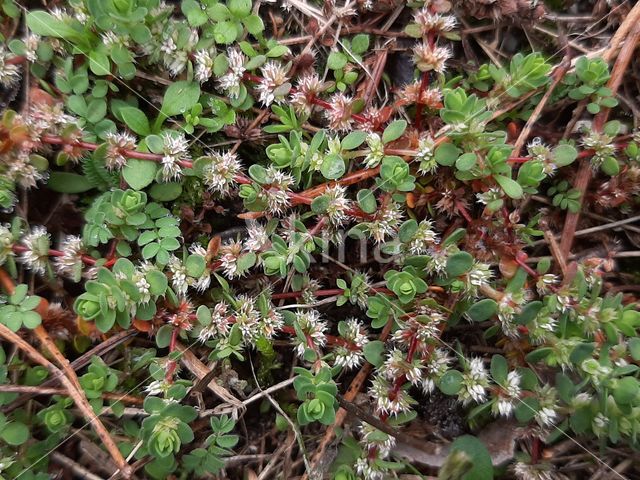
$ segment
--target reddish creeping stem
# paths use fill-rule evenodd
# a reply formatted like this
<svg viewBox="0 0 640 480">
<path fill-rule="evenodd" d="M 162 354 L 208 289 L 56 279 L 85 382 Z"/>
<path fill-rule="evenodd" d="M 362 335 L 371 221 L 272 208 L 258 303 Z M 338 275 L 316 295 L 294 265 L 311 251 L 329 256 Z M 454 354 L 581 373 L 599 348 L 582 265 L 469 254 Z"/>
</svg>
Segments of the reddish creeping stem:
<svg viewBox="0 0 640 480">
<path fill-rule="evenodd" d="M 92 266 L 96 264 L 96 260 L 88 255 L 82 255 L 81 258 L 82 262 L 88 265 Z M 12 248 L 13 252 L 18 254 L 23 253 L 29 251 L 27 247 L 20 245 L 13 245 Z M 56 257 L 60 257 L 64 256 L 64 252 L 57 250 L 49 249 L 48 254 L 50 256 Z"/>
</svg>

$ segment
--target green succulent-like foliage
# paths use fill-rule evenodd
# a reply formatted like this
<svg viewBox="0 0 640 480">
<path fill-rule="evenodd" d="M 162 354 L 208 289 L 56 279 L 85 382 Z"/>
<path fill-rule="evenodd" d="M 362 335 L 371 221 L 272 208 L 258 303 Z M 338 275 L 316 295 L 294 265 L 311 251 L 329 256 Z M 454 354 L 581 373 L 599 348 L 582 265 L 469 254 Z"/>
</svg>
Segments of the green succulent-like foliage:
<svg viewBox="0 0 640 480">
<path fill-rule="evenodd" d="M 194 435 L 188 424 L 198 416 L 194 408 L 171 402 L 166 402 L 156 397 L 148 397 L 145 401 L 144 407 L 146 412 L 150 414 L 142 423 L 141 434 L 145 447 L 150 455 L 156 458 L 163 459 L 174 455 L 179 452 L 182 445 L 193 441 Z"/>
<path fill-rule="evenodd" d="M 27 285 L 21 284 L 15 287 L 14 293 L 6 297 L 6 304 L 0 307 L 0 321 L 10 329 L 15 332 L 19 330 L 23 326 L 30 329 L 35 328 L 41 324 L 42 320 L 40 314 L 34 310 L 40 305 L 41 297 L 33 295 L 27 295 L 28 289 Z"/>
<path fill-rule="evenodd" d="M 330 425 L 334 423 L 335 415 L 338 405 L 336 398 L 338 391 L 329 368 L 323 367 L 315 374 L 303 368 L 296 367 L 294 370 L 298 375 L 294 380 L 294 386 L 298 399 L 304 402 L 298 407 L 297 418 L 300 425 L 304 425 L 317 421 L 325 425 Z"/>
</svg>

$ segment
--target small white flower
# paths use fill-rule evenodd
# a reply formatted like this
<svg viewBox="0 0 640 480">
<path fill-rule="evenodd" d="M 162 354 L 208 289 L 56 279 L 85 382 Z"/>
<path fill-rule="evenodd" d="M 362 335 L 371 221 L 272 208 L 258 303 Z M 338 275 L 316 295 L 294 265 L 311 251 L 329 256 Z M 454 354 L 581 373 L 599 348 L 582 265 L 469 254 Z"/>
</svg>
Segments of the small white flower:
<svg viewBox="0 0 640 480">
<path fill-rule="evenodd" d="M 466 370 L 463 374 L 462 388 L 458 394 L 458 398 L 466 405 L 473 401 L 480 403 L 486 400 L 486 390 L 489 386 L 489 378 L 488 373 L 481 358 L 475 357 L 467 362 Z"/>
<path fill-rule="evenodd" d="M 228 94 L 231 99 L 235 99 L 239 96 L 242 78 L 245 71 L 244 65 L 246 58 L 240 50 L 236 48 L 230 48 L 227 52 L 227 56 L 229 68 L 228 72 L 218 79 L 218 88 L 222 91 Z"/>
<path fill-rule="evenodd" d="M 163 144 L 163 156 L 161 161 L 162 167 L 162 175 L 165 182 L 180 178 L 181 174 L 181 168 L 179 164 L 180 160 L 189 158 L 188 147 L 188 142 L 183 134 L 177 134 L 173 135 L 166 131 L 162 136 Z"/>
<path fill-rule="evenodd" d="M 26 247 L 26 251 L 22 252 L 20 259 L 28 269 L 32 270 L 36 274 L 44 275 L 49 264 L 48 259 L 50 244 L 50 236 L 44 226 L 37 226 L 33 228 L 32 232 L 24 236 L 21 243 Z"/>
<path fill-rule="evenodd" d="M 337 184 L 326 189 L 324 195 L 329 200 L 326 211 L 330 223 L 335 227 L 340 227 L 348 220 L 348 210 L 350 207 L 350 202 L 346 197 L 346 188 Z"/>
<path fill-rule="evenodd" d="M 427 134 L 423 134 L 419 139 L 417 156 L 415 158 L 419 163 L 419 167 L 418 172 L 424 174 L 429 174 L 433 173 L 438 169 L 438 165 L 435 159 L 435 150 L 436 146 L 435 141 L 431 135 Z"/>
<path fill-rule="evenodd" d="M 13 248 L 14 240 L 9 225 L 0 225 L 0 265 L 4 264 L 10 256 L 14 256 Z"/>
<path fill-rule="evenodd" d="M 352 117 L 353 101 L 351 97 L 341 93 L 337 93 L 331 97 L 329 109 L 325 110 L 325 115 L 329 123 L 329 128 L 336 131 L 347 131 L 351 130 L 353 121 Z"/>
<path fill-rule="evenodd" d="M 536 421 L 542 426 L 551 426 L 555 423 L 557 416 L 557 412 L 553 409 L 549 407 L 544 407 L 538 411 L 535 416 Z"/>
<path fill-rule="evenodd" d="M 176 256 L 172 255 L 167 266 L 172 275 L 171 280 L 172 286 L 175 291 L 178 295 L 183 296 L 186 294 L 188 288 L 187 273 L 186 267 L 182 263 Z"/>
<path fill-rule="evenodd" d="M 229 278 L 232 278 L 240 276 L 245 272 L 239 272 L 237 266 L 237 262 L 242 252 L 242 242 L 233 240 L 229 240 L 226 244 L 222 245 L 219 249 L 220 258 L 219 259 L 220 263 L 225 275 Z"/>
<path fill-rule="evenodd" d="M 260 194 L 266 201 L 268 209 L 272 214 L 277 215 L 281 214 L 290 206 L 290 200 L 289 196 L 290 188 L 295 182 L 294 178 L 290 175 L 278 170 L 275 167 L 271 166 L 266 169 L 266 176 L 269 182 L 263 189 Z"/>
<path fill-rule="evenodd" d="M 408 251 L 413 255 L 422 255 L 427 253 L 433 246 L 438 244 L 439 240 L 437 233 L 433 229 L 433 222 L 425 219 L 420 222 L 417 229 L 407 247 Z"/>
<path fill-rule="evenodd" d="M 414 56 L 414 61 L 421 72 L 434 71 L 437 73 L 444 73 L 446 66 L 446 62 L 452 55 L 452 50 L 448 47 L 441 47 L 424 42 L 416 45 L 413 50 Z"/>
<path fill-rule="evenodd" d="M 326 345 L 326 338 L 325 333 L 328 327 L 325 321 L 321 319 L 319 312 L 315 310 L 310 309 L 305 311 L 299 310 L 296 313 L 296 321 L 298 326 L 305 336 L 304 340 L 294 337 L 293 341 L 296 352 L 299 357 L 303 358 L 307 348 L 314 347 L 317 351 Z"/>
<path fill-rule="evenodd" d="M 358 319 L 350 318 L 345 323 L 344 333 L 341 337 L 349 344 L 345 345 L 339 345 L 334 349 L 335 361 L 335 365 L 350 369 L 358 367 L 362 362 L 364 357 L 363 348 L 369 341 L 369 340 L 364 332 L 364 328 L 362 324 Z"/>
<path fill-rule="evenodd" d="M 83 265 L 82 258 L 84 248 L 83 245 L 82 240 L 79 236 L 70 235 L 65 239 L 60 248 L 63 254 L 63 255 L 55 258 L 54 262 L 56 270 L 59 274 L 69 277 L 75 282 L 79 282 L 81 278 Z"/>
<path fill-rule="evenodd" d="M 110 170 L 118 170 L 124 167 L 127 162 L 127 157 L 122 153 L 126 150 L 132 151 L 136 149 L 136 141 L 134 137 L 127 132 L 117 133 L 110 132 L 106 134 L 106 139 L 105 166 Z"/>
<path fill-rule="evenodd" d="M 250 344 L 252 343 L 261 336 L 260 314 L 255 307 L 255 300 L 252 298 L 245 295 L 239 295 L 237 301 L 237 306 L 235 314 L 236 323 L 243 335 L 244 341 Z"/>
<path fill-rule="evenodd" d="M 271 61 L 261 67 L 262 78 L 256 87 L 259 94 L 259 100 L 266 106 L 271 105 L 274 101 L 278 103 L 282 102 L 289 90 L 288 86 L 287 68 L 279 63 Z"/>
<path fill-rule="evenodd" d="M 256 222 L 250 222 L 247 227 L 247 231 L 248 237 L 245 239 L 244 244 L 245 249 L 251 252 L 258 252 L 269 243 L 269 237 L 264 226 L 263 226 Z"/>
<path fill-rule="evenodd" d="M 0 46 L 0 85 L 1 85 L 7 88 L 11 87 L 17 84 L 20 79 L 20 67 L 17 65 L 7 63 L 7 60 L 12 56 L 7 52 L 6 52 L 3 46 Z"/>
<path fill-rule="evenodd" d="M 195 77 L 198 82 L 204 83 L 210 79 L 212 75 L 213 64 L 213 60 L 208 50 L 199 50 L 194 53 L 195 69 Z"/>
<path fill-rule="evenodd" d="M 229 152 L 221 153 L 211 152 L 206 158 L 210 160 L 203 169 L 203 180 L 205 184 L 210 190 L 224 195 L 228 195 L 235 184 L 235 177 L 241 172 L 241 164 L 236 154 Z"/>
<path fill-rule="evenodd" d="M 401 413 L 411 410 L 411 405 L 416 403 L 403 388 L 399 389 L 392 399 L 390 395 L 393 387 L 390 382 L 385 379 L 382 375 L 378 375 L 372 380 L 372 385 L 369 391 L 369 396 L 374 400 L 376 407 L 376 413 L 379 415 L 383 414 L 396 416 Z"/>
<path fill-rule="evenodd" d="M 379 210 L 375 213 L 372 221 L 362 223 L 366 232 L 370 234 L 377 243 L 381 243 L 385 241 L 386 238 L 395 234 L 399 228 L 403 213 L 400 205 L 395 202 L 391 201 L 381 206 Z"/>
<path fill-rule="evenodd" d="M 374 132 L 372 132 L 367 135 L 366 141 L 370 151 L 366 156 L 364 160 L 366 168 L 374 168 L 381 162 L 384 157 L 384 145 L 380 136 L 380 135 Z"/>
<path fill-rule="evenodd" d="M 25 56 L 29 62 L 34 62 L 37 60 L 37 49 L 40 42 L 40 36 L 35 34 L 31 34 L 24 40 L 25 48 Z"/>
</svg>

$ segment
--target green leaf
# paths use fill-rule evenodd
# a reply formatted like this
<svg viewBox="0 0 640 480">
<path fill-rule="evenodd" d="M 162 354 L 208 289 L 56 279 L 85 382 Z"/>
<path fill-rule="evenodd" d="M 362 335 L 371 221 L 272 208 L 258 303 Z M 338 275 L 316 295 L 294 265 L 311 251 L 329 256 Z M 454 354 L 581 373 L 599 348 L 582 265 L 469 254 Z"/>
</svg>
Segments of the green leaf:
<svg viewBox="0 0 640 480">
<path fill-rule="evenodd" d="M 5 426 L 0 434 L 0 436 L 4 441 L 10 445 L 16 446 L 20 445 L 24 443 L 28 440 L 30 434 L 29 430 L 26 425 L 20 422 L 15 421 L 10 423 Z"/>
<path fill-rule="evenodd" d="M 216 43 L 221 44 L 229 44 L 235 41 L 238 34 L 238 30 L 235 22 L 225 20 L 218 23 L 214 25 L 213 32 L 213 37 Z"/>
<path fill-rule="evenodd" d="M 191 109 L 198 101 L 201 93 L 200 86 L 197 82 L 179 81 L 174 83 L 166 90 L 161 110 L 162 114 L 168 116 L 172 116 L 184 113 Z"/>
<path fill-rule="evenodd" d="M 376 341 L 372 341 L 364 345 L 363 350 L 364 356 L 367 361 L 376 367 L 380 367 L 384 361 L 384 357 L 383 355 L 385 348 L 384 342 L 377 340 Z"/>
<path fill-rule="evenodd" d="M 129 159 L 126 166 L 122 171 L 123 177 L 129 186 L 136 190 L 140 190 L 151 184 L 154 180 L 159 166 L 155 162 L 136 159 Z"/>
<path fill-rule="evenodd" d="M 159 202 L 165 202 L 174 200 L 180 196 L 182 192 L 182 184 L 179 182 L 170 182 L 168 183 L 158 183 L 153 185 L 149 191 L 149 195 L 155 200 Z"/>
<path fill-rule="evenodd" d="M 461 152 L 461 150 L 454 145 L 450 143 L 445 143 L 436 148 L 434 153 L 434 157 L 437 163 L 443 166 L 453 166 Z"/>
<path fill-rule="evenodd" d="M 388 125 L 385 129 L 382 135 L 382 140 L 384 144 L 389 143 L 400 138 L 406 129 L 408 123 L 404 120 L 396 120 Z"/>
<path fill-rule="evenodd" d="M 346 169 L 345 162 L 340 156 L 336 154 L 332 154 L 325 157 L 321 166 L 320 170 L 323 176 L 327 179 L 334 180 L 339 178 L 345 173 Z"/>
<path fill-rule="evenodd" d="M 640 384 L 636 378 L 629 376 L 621 379 L 616 382 L 613 392 L 613 396 L 616 402 L 620 405 L 629 405 L 637 398 L 640 391 Z"/>
<path fill-rule="evenodd" d="M 206 262 L 203 256 L 194 254 L 188 257 L 185 264 L 186 269 L 189 276 L 196 278 L 200 277 L 203 274 L 206 267 Z"/>
<path fill-rule="evenodd" d="M 376 212 L 377 208 L 377 203 L 375 197 L 373 193 L 370 189 L 363 189 L 358 191 L 357 196 L 357 200 L 360 207 L 365 213 L 372 214 Z"/>
<path fill-rule="evenodd" d="M 640 360 L 640 338 L 636 337 L 628 339 L 628 347 L 632 358 L 637 361 Z"/>
<path fill-rule="evenodd" d="M 574 162 L 577 157 L 578 153 L 574 146 L 566 144 L 563 145 L 559 145 L 553 149 L 553 156 L 555 164 L 559 167 L 566 166 Z"/>
<path fill-rule="evenodd" d="M 541 301 L 533 301 L 524 306 L 520 314 L 519 314 L 514 318 L 515 322 L 519 325 L 526 325 L 535 319 L 535 318 L 544 305 Z"/>
<path fill-rule="evenodd" d="M 368 50 L 370 41 L 369 35 L 365 34 L 359 34 L 354 36 L 351 42 L 351 49 L 354 53 L 359 54 L 363 54 Z"/>
<path fill-rule="evenodd" d="M 497 311 L 498 305 L 494 300 L 490 299 L 484 299 L 474 304 L 468 309 L 466 313 L 468 317 L 472 320 L 477 322 L 481 322 L 487 320 L 493 316 Z"/>
<path fill-rule="evenodd" d="M 331 52 L 327 60 L 327 67 L 332 70 L 340 70 L 344 68 L 348 61 L 347 57 L 344 53 L 335 51 L 337 52 Z"/>
<path fill-rule="evenodd" d="M 455 164 L 456 168 L 461 171 L 467 171 L 472 169 L 476 164 L 477 160 L 477 156 L 473 153 L 466 153 L 457 158 Z"/>
<path fill-rule="evenodd" d="M 85 176 L 70 172 L 62 172 L 52 171 L 49 180 L 47 184 L 49 188 L 57 192 L 70 194 L 81 193 L 89 190 L 93 188 L 92 184 Z"/>
<path fill-rule="evenodd" d="M 134 107 L 122 107 L 119 111 L 125 124 L 134 132 L 139 135 L 146 136 L 151 133 L 149 122 L 144 112 Z"/>
<path fill-rule="evenodd" d="M 111 74 L 111 65 L 108 57 L 104 53 L 94 50 L 89 53 L 89 67 L 92 73 L 99 76 L 105 76 Z"/>
<path fill-rule="evenodd" d="M 149 285 L 149 290 L 151 294 L 156 296 L 163 295 L 168 287 L 168 283 L 167 278 L 165 274 L 157 270 L 152 270 L 147 273 L 145 277 Z"/>
<path fill-rule="evenodd" d="M 502 384 L 506 381 L 509 370 L 507 360 L 501 355 L 497 354 L 492 356 L 491 363 L 491 368 L 490 366 L 491 375 L 496 383 Z"/>
<path fill-rule="evenodd" d="M 612 156 L 605 158 L 601 165 L 601 168 L 604 173 L 610 176 L 616 176 L 620 171 L 620 166 L 616 158 Z"/>
<path fill-rule="evenodd" d="M 247 29 L 249 33 L 255 36 L 260 35 L 264 30 L 264 24 L 262 20 L 259 16 L 255 15 L 251 15 L 244 18 L 242 22 Z"/>
<path fill-rule="evenodd" d="M 69 26 L 63 21 L 58 19 L 44 10 L 36 10 L 27 13 L 26 19 L 27 25 L 32 33 L 44 36 L 59 38 L 67 38 L 75 35 L 75 30 Z"/>
<path fill-rule="evenodd" d="M 471 254 L 467 252 L 462 251 L 454 254 L 450 256 L 447 260 L 446 267 L 446 271 L 449 277 L 457 277 L 466 273 L 472 268 L 474 260 Z"/>
<path fill-rule="evenodd" d="M 465 435 L 457 438 L 451 445 L 451 453 L 458 452 L 463 452 L 470 459 L 471 465 L 469 471 L 462 476 L 460 480 L 492 480 L 494 477 L 491 457 L 485 445 L 478 439 L 470 435 Z"/>
<path fill-rule="evenodd" d="M 523 194 L 523 190 L 521 186 L 517 182 L 510 178 L 502 175 L 495 175 L 493 177 L 507 195 L 512 198 L 517 199 L 522 198 Z"/>
<path fill-rule="evenodd" d="M 463 377 L 461 373 L 457 370 L 452 370 L 447 371 L 441 378 L 438 386 L 443 393 L 447 395 L 455 395 L 459 392 L 462 385 Z"/>
<path fill-rule="evenodd" d="M 367 134 L 362 131 L 353 131 L 344 137 L 341 142 L 341 148 L 345 150 L 351 150 L 356 148 L 360 146 L 365 141 Z"/>
</svg>

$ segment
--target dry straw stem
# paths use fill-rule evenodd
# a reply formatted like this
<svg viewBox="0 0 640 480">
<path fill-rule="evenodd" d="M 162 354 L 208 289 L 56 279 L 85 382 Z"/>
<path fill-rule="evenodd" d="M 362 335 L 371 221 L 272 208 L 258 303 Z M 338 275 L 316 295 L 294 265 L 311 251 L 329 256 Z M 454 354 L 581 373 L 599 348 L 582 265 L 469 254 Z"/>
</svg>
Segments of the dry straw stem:
<svg viewBox="0 0 640 480">
<path fill-rule="evenodd" d="M 607 85 L 615 95 L 622 82 L 625 73 L 633 57 L 634 52 L 640 38 L 640 3 L 637 3 L 617 31 L 615 39 L 621 30 L 627 38 L 614 65 L 610 79 Z M 560 250 L 564 257 L 568 257 L 574 238 L 581 212 L 575 213 L 569 212 L 566 217 L 560 245 Z M 583 203 L 591 176 L 591 165 L 589 160 L 583 158 L 573 187 L 581 192 L 580 202 Z M 609 109 L 605 108 L 595 117 L 593 125 L 594 130 L 600 132 L 609 115 Z M 608 52 L 615 52 L 616 47 L 613 43 Z M 613 53 L 605 54 L 605 58 L 611 58 Z"/>
<path fill-rule="evenodd" d="M 332 441 L 335 434 L 335 429 L 340 427 L 346 419 L 347 412 L 344 408 L 340 407 L 336 414 L 334 424 L 328 427 L 311 460 L 312 467 L 310 472 L 305 472 L 301 480 L 308 480 L 308 473 L 316 472 L 326 450 Z M 365 363 L 351 383 L 347 391 L 343 396 L 343 400 L 352 403 L 362 388 L 373 367 L 370 363 Z M 378 340 L 385 342 L 389 335 L 394 322 L 393 316 L 391 316 L 381 333 Z"/>
<path fill-rule="evenodd" d="M 123 478 L 131 478 L 131 468 L 127 463 L 107 430 L 100 420 L 94 413 L 85 396 L 77 389 L 70 379 L 65 376 L 62 371 L 19 336 L 4 325 L 0 323 L 0 337 L 14 344 L 35 362 L 43 366 L 49 370 L 54 377 L 59 378 L 69 395 L 91 425 L 118 467 Z"/>
<path fill-rule="evenodd" d="M 189 348 L 179 342 L 176 342 L 176 351 L 181 353 L 180 361 L 188 371 L 189 370 L 199 381 L 209 373 L 210 369 L 202 362 L 195 355 Z M 214 394 L 224 401 L 232 405 L 238 409 L 242 409 L 244 408 L 243 404 L 226 389 L 217 383 L 214 377 L 207 386 Z"/>
<path fill-rule="evenodd" d="M 36 335 L 49 352 L 61 365 L 65 373 L 41 354 L 25 341 L 3 324 L 0 324 L 0 336 L 14 344 L 33 360 L 49 370 L 54 378 L 59 378 L 69 395 L 99 436 L 118 467 L 124 478 L 131 478 L 131 468 L 125 460 L 105 427 L 93 411 L 82 391 L 75 373 L 65 358 L 56 346 L 42 325 L 33 330 Z M 0 268 L 0 284 L 9 294 L 13 294 L 15 287 L 13 281 L 4 270 Z"/>
</svg>

